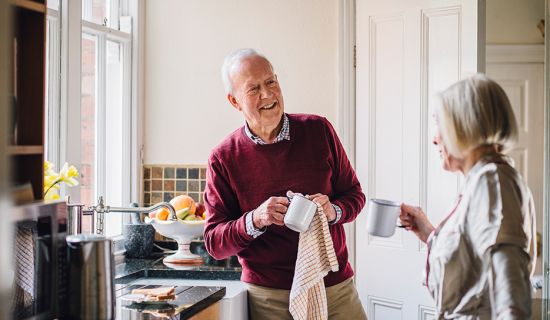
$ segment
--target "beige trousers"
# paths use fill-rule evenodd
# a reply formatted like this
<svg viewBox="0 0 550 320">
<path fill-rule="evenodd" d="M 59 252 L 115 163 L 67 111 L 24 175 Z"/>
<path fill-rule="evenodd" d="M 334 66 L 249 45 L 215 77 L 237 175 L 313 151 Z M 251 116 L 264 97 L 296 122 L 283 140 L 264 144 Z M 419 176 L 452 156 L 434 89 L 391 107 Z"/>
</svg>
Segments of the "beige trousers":
<svg viewBox="0 0 550 320">
<path fill-rule="evenodd" d="M 275 289 L 260 286 L 251 284 L 248 284 L 248 297 L 249 319 L 254 320 L 279 320 L 286 319 L 291 320 L 293 319 L 289 311 L 289 290 Z M 328 319 L 333 320 L 345 319 L 346 320 L 366 320 L 367 318 L 359 299 L 357 291 L 351 277 L 339 284 L 326 288 L 328 311 Z"/>
</svg>

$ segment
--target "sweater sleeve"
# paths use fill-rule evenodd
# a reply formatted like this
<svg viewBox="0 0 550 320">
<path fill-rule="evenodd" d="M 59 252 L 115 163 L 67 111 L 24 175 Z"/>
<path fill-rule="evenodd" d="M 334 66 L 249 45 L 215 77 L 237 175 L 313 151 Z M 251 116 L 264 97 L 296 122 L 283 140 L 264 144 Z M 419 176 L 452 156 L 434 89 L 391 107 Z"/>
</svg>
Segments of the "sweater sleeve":
<svg viewBox="0 0 550 320">
<path fill-rule="evenodd" d="M 333 127 L 327 119 L 323 118 L 326 125 L 326 136 L 332 156 L 331 163 L 333 173 L 332 177 L 333 195 L 330 201 L 342 209 L 342 215 L 336 224 L 341 224 L 354 221 L 365 205 L 365 197 L 355 172 L 337 135 Z"/>
<path fill-rule="evenodd" d="M 207 176 L 207 182 L 204 195 L 204 199 L 207 215 L 204 234 L 205 246 L 210 255 L 216 259 L 220 260 L 235 255 L 246 247 L 254 239 L 246 231 L 246 215 L 244 215 L 240 207 L 236 196 L 231 186 L 228 174 L 221 160 L 213 154 L 208 161 Z"/>
</svg>

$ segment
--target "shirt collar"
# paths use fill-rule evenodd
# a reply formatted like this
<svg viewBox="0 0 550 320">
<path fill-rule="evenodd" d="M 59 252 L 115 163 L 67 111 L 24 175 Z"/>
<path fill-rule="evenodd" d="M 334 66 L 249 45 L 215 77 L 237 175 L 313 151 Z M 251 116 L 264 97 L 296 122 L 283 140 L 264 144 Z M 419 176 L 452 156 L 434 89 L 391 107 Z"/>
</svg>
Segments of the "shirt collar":
<svg viewBox="0 0 550 320">
<path fill-rule="evenodd" d="M 285 140 L 290 140 L 290 134 L 289 121 L 288 117 L 285 112 L 283 115 L 283 125 L 280 131 L 277 136 L 273 142 L 273 143 L 277 143 L 282 141 Z M 261 139 L 259 136 L 255 135 L 251 132 L 247 123 L 245 123 L 245 132 L 248 137 L 256 144 L 260 145 L 264 145 L 269 144 Z"/>
</svg>

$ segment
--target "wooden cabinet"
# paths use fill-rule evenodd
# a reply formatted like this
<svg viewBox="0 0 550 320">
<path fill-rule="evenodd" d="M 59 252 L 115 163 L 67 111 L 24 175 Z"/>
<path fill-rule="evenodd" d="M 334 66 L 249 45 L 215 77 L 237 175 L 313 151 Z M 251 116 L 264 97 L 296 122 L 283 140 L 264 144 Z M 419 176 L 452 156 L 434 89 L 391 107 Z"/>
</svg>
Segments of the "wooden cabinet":
<svg viewBox="0 0 550 320">
<path fill-rule="evenodd" d="M 11 96 L 12 118 L 9 122 L 9 145 L 7 149 L 11 160 L 11 181 L 13 186 L 19 186 L 30 182 L 35 199 L 43 199 L 43 187 L 44 128 L 45 118 L 45 78 L 46 6 L 45 1 L 9 0 L 12 26 L 10 40 L 11 50 L 10 54 L 11 68 L 10 86 L 9 91 Z"/>
</svg>

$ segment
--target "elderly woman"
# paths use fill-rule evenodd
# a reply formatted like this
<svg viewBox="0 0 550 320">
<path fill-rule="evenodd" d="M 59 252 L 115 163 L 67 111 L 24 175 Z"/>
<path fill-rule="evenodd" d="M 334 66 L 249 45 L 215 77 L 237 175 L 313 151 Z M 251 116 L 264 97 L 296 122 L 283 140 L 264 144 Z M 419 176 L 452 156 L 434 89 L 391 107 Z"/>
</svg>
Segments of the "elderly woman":
<svg viewBox="0 0 550 320">
<path fill-rule="evenodd" d="M 400 219 L 403 225 L 428 245 L 428 258 L 426 268 L 426 284 L 435 301 L 439 319 L 529 319 L 531 315 L 531 301 L 530 276 L 534 266 L 536 254 L 535 239 L 535 216 L 532 196 L 527 184 L 512 166 L 510 160 L 505 154 L 517 139 L 517 124 L 509 101 L 503 89 L 495 82 L 483 75 L 476 75 L 452 85 L 439 95 L 440 100 L 435 115 L 437 130 L 433 143 L 438 147 L 445 170 L 462 173 L 465 178 L 461 191 L 445 218 L 434 228 L 421 208 L 402 203 Z"/>
</svg>

